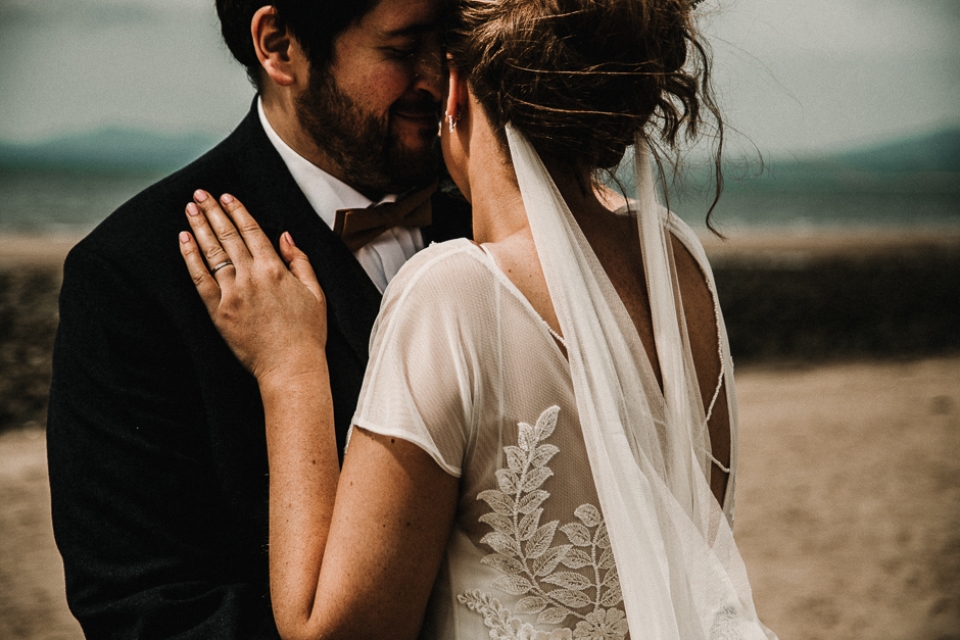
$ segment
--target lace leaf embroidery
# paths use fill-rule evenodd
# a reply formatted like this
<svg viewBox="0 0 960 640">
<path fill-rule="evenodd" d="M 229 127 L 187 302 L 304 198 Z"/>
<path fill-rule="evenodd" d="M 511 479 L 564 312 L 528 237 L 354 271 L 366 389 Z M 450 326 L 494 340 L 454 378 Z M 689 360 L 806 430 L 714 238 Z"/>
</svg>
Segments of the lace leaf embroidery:
<svg viewBox="0 0 960 640">
<path fill-rule="evenodd" d="M 501 605 L 499 601 L 488 594 L 475 590 L 457 597 L 459 601 L 469 609 L 483 616 L 485 626 L 491 629 L 490 638 L 496 640 L 573 640 L 574 636 L 570 629 L 559 629 L 548 632 L 534 629 L 532 625 L 521 620 Z"/>
<path fill-rule="evenodd" d="M 593 583 L 579 573 L 573 572 L 557 572 L 544 578 L 543 582 L 556 585 L 568 589 L 578 590 L 582 591 L 593 586 Z"/>
<path fill-rule="evenodd" d="M 572 549 L 563 557 L 562 562 L 564 566 L 574 569 L 580 569 L 591 564 L 592 561 L 590 556 L 585 552 L 579 549 L 573 549 L 571 545 L 566 545 Z"/>
<path fill-rule="evenodd" d="M 574 515 L 583 522 L 588 527 L 596 527 L 602 523 L 602 518 L 598 509 L 592 505 L 588 504 L 583 504 L 575 510 Z"/>
<path fill-rule="evenodd" d="M 547 550 L 542 556 L 535 558 L 531 564 L 531 569 L 536 577 L 545 576 L 554 571 L 561 562 L 571 568 L 580 568 L 589 564 L 589 557 L 586 563 L 577 567 L 571 567 L 568 562 L 570 558 L 570 554 L 574 552 L 571 545 L 560 545 Z"/>
<path fill-rule="evenodd" d="M 625 615 L 616 606 L 622 604 L 622 594 L 605 524 L 599 510 L 592 504 L 582 504 L 573 513 L 577 520 L 562 525 L 556 520 L 541 524 L 542 504 L 551 496 L 542 486 L 554 473 L 547 465 L 560 451 L 558 447 L 542 442 L 553 435 L 560 408 L 555 406 L 544 411 L 534 425 L 518 423 L 518 445 L 504 447 L 507 467 L 496 471 L 497 488 L 481 492 L 476 498 L 485 502 L 492 510 L 479 518 L 493 529 L 480 540 L 494 551 L 480 561 L 504 574 L 493 582 L 492 587 L 514 596 L 521 596 L 515 607 L 516 615 L 489 594 L 477 590 L 458 596 L 458 601 L 482 616 L 493 640 L 547 640 L 572 639 L 622 640 L 627 634 Z M 575 629 L 538 630 L 517 615 L 536 615 L 537 624 L 562 624 L 570 615 L 578 619 Z M 567 540 L 554 545 L 558 529 Z M 593 579 L 578 570 L 593 568 Z M 573 571 L 558 570 L 562 566 Z"/>
</svg>

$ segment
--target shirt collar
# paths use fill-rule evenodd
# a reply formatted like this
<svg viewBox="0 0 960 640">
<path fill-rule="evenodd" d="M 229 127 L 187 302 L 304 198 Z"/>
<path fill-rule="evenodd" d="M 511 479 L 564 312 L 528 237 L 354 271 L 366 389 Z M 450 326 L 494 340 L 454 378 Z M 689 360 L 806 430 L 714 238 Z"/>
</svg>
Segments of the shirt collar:
<svg viewBox="0 0 960 640">
<path fill-rule="evenodd" d="M 260 121 L 268 138 L 276 149 L 299 187 L 313 208 L 329 227 L 333 228 L 337 210 L 349 208 L 365 208 L 375 203 L 342 181 L 321 169 L 299 154 L 281 139 L 266 117 L 262 104 L 262 100 L 258 97 L 257 106 Z M 395 201 L 396 195 L 387 195 L 381 202 Z"/>
</svg>

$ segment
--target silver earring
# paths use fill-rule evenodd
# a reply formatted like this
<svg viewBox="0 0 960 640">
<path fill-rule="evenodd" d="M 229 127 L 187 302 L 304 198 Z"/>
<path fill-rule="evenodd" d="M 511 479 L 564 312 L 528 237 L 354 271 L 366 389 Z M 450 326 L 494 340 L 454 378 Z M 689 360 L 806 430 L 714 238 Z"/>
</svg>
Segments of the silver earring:
<svg viewBox="0 0 960 640">
<path fill-rule="evenodd" d="M 459 109 L 455 115 L 447 115 L 446 118 L 450 133 L 454 132 L 461 115 Z"/>
</svg>

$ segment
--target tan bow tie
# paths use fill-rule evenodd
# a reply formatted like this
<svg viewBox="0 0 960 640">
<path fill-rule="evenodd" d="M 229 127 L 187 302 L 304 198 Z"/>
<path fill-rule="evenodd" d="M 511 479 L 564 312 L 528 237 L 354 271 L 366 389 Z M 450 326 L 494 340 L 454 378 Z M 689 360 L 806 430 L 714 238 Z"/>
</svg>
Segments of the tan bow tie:
<svg viewBox="0 0 960 640">
<path fill-rule="evenodd" d="M 333 230 L 351 251 L 355 252 L 389 229 L 396 227 L 421 227 L 429 225 L 432 219 L 431 196 L 436 190 L 439 183 L 435 182 L 429 186 L 393 202 L 387 202 L 360 209 L 338 209 Z"/>
</svg>

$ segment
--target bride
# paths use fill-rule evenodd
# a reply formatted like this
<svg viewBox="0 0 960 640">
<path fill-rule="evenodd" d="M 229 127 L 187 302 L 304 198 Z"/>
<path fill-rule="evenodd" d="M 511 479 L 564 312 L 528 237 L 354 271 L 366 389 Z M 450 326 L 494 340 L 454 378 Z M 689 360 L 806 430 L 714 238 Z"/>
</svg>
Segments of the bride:
<svg viewBox="0 0 960 640">
<path fill-rule="evenodd" d="M 180 235 L 183 256 L 217 328 L 258 381 L 266 416 L 270 479 L 270 589 L 278 628 L 287 638 L 658 638 L 774 638 L 757 619 L 746 574 L 732 537 L 736 420 L 732 366 L 709 267 L 693 232 L 656 203 L 647 142 L 676 150 L 682 132 L 695 133 L 703 110 L 713 106 L 706 91 L 706 58 L 696 36 L 688 0 L 460 0 L 448 38 L 449 80 L 441 142 L 449 172 L 473 208 L 475 238 L 430 246 L 411 260 L 388 287 L 371 342 L 370 358 L 342 471 L 338 465 L 327 363 L 324 297 L 307 259 L 287 233 L 280 240 L 282 261 L 240 202 L 228 195 L 196 202 L 204 215 L 188 216 L 193 232 Z M 635 150 L 637 197 L 618 208 L 595 181 L 598 170 L 615 166 L 632 144 Z M 212 275 L 201 256 L 221 244 L 235 266 Z"/>
</svg>

